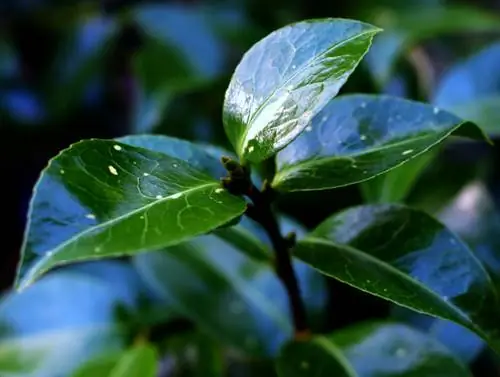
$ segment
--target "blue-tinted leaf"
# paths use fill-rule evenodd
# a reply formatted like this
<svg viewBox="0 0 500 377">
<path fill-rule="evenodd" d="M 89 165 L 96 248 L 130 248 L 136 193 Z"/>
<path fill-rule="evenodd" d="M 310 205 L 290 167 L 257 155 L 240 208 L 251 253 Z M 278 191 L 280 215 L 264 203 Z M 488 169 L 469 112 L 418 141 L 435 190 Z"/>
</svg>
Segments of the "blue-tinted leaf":
<svg viewBox="0 0 500 377">
<path fill-rule="evenodd" d="M 49 275 L 21 293 L 11 293 L 4 297 L 0 303 L 0 376 L 45 377 L 66 376 L 78 366 L 101 353 L 118 351 L 122 348 L 124 339 L 115 320 L 115 311 L 118 305 L 123 303 L 121 296 L 101 280 L 80 274 L 62 271 Z"/>
<path fill-rule="evenodd" d="M 37 124 L 44 120 L 46 113 L 44 106 L 38 95 L 34 92 L 26 89 L 11 89 L 13 90 L 0 91 L 0 108 L 7 113 L 9 117 L 23 124 Z"/>
<path fill-rule="evenodd" d="M 277 154 L 277 173 L 272 183 L 276 189 L 286 191 L 315 190 L 339 187 L 364 181 L 391 170 L 434 147 L 452 134 L 480 139 L 484 137 L 482 131 L 471 123 L 466 123 L 454 115 L 427 104 L 389 96 L 363 95 L 345 95 L 333 100 L 315 117 L 303 133 L 286 148 Z"/>
<path fill-rule="evenodd" d="M 330 99 L 334 97 L 355 69 L 369 48 L 373 37 L 381 30 L 371 25 L 346 19 L 320 19 L 304 21 L 289 25 L 273 32 L 254 45 L 243 57 L 233 75 L 225 96 L 223 115 L 225 131 L 235 150 L 239 156 L 255 163 L 261 162 L 286 146 L 302 132 L 312 118 Z"/>
<path fill-rule="evenodd" d="M 0 40 L 0 79 L 7 79 L 15 77 L 20 74 L 19 60 L 14 50 L 11 45 L 4 40 Z"/>
<path fill-rule="evenodd" d="M 438 84 L 433 100 L 435 104 L 452 112 L 465 119 L 473 121 L 483 128 L 489 134 L 500 134 L 500 74 L 497 68 L 500 63 L 500 43 L 496 43 L 481 50 L 477 53 L 452 67 L 443 77 Z"/>
<path fill-rule="evenodd" d="M 424 40 L 440 35 L 454 33 L 500 31 L 500 18 L 493 14 L 473 7 L 455 6 L 444 6 L 442 7 L 421 7 L 397 12 L 393 12 L 389 9 L 382 10 L 374 19 L 375 23 L 386 30 L 380 37 L 375 40 L 371 50 L 367 55 L 366 62 L 376 82 L 382 87 L 387 83 L 391 76 L 396 61 L 404 52 Z"/>
<path fill-rule="evenodd" d="M 373 205 L 352 208 L 328 218 L 309 235 L 298 243 L 293 254 L 326 274 L 364 291 L 417 311 L 456 322 L 475 332 L 489 343 L 491 347 L 500 352 L 500 304 L 497 290 L 485 268 L 465 244 L 443 225 L 423 212 L 399 205 Z"/>
</svg>

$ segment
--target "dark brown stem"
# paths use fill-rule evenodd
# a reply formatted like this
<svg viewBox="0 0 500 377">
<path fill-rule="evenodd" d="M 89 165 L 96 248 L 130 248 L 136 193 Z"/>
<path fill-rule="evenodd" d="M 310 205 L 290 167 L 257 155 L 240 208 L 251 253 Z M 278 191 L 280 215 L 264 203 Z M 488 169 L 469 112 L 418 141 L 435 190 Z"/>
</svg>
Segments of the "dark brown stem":
<svg viewBox="0 0 500 377">
<path fill-rule="evenodd" d="M 261 191 L 253 184 L 247 193 L 253 204 L 250 204 L 247 211 L 247 215 L 255 221 L 262 225 L 269 237 L 275 252 L 275 268 L 278 276 L 284 285 L 289 297 L 289 301 L 294 323 L 296 339 L 305 339 L 309 337 L 310 331 L 307 322 L 306 310 L 301 296 L 297 278 L 293 267 L 289 249 L 294 238 L 293 236 L 286 238 L 282 236 L 277 220 L 271 208 L 271 193 L 268 187 Z"/>
</svg>

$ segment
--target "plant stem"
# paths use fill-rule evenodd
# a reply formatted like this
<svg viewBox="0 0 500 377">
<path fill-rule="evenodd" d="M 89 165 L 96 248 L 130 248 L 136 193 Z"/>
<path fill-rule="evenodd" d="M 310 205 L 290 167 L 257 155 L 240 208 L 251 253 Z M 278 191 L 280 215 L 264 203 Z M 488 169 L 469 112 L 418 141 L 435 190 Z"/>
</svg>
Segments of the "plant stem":
<svg viewBox="0 0 500 377">
<path fill-rule="evenodd" d="M 247 215 L 255 221 L 262 225 L 271 241 L 275 254 L 275 267 L 277 275 L 281 280 L 288 294 L 290 306 L 293 317 L 296 339 L 307 339 L 310 335 L 310 330 L 307 323 L 307 317 L 305 307 L 301 296 L 297 278 L 293 267 L 289 249 L 291 245 L 290 241 L 282 236 L 278 222 L 271 208 L 270 191 L 265 189 L 262 193 L 253 183 L 247 193 L 253 204 L 248 206 Z"/>
</svg>

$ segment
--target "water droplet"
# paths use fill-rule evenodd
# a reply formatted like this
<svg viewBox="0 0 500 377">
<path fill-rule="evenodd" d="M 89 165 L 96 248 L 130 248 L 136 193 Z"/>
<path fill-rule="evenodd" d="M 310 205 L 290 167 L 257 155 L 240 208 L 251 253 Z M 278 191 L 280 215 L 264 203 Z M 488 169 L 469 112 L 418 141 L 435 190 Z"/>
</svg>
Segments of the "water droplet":
<svg viewBox="0 0 500 377">
<path fill-rule="evenodd" d="M 398 348 L 395 353 L 396 356 L 399 357 L 403 357 L 407 355 L 407 350 L 403 348 Z"/>
<path fill-rule="evenodd" d="M 292 69 L 296 69 L 296 65 L 294 65 L 296 64 L 292 65 Z"/>
<path fill-rule="evenodd" d="M 109 172 L 113 175 L 118 175 L 118 172 L 114 166 L 110 165 L 108 167 Z"/>
<path fill-rule="evenodd" d="M 413 153 L 415 151 L 412 149 L 408 149 L 410 150 L 406 150 L 401 153 L 403 156 L 406 155 Z"/>
<path fill-rule="evenodd" d="M 452 245 L 456 245 L 457 243 L 457 242 L 454 238 L 450 238 L 450 242 Z"/>
<path fill-rule="evenodd" d="M 367 170 L 363 170 L 362 172 L 363 174 L 367 174 L 369 172 Z"/>
<path fill-rule="evenodd" d="M 328 116 L 323 116 L 321 120 L 322 122 L 326 122 L 328 118 L 326 117 Z"/>
<path fill-rule="evenodd" d="M 94 248 L 94 250 L 97 254 L 98 253 L 101 251 L 101 247 L 98 246 Z"/>
<path fill-rule="evenodd" d="M 117 151 L 121 151 L 122 149 L 123 148 L 119 145 L 114 145 L 113 148 Z"/>
<path fill-rule="evenodd" d="M 449 299 L 449 297 L 447 296 L 443 296 L 443 300 L 446 301 L 450 300 Z"/>
<path fill-rule="evenodd" d="M 434 107 L 433 112 L 436 116 L 440 111 L 439 108 L 435 107 Z"/>
<path fill-rule="evenodd" d="M 361 136 L 360 134 L 360 140 L 364 141 L 365 140 L 367 139 L 367 136 L 362 134 Z"/>
<path fill-rule="evenodd" d="M 308 369 L 309 367 L 309 363 L 306 361 L 302 361 L 300 365 L 301 368 L 304 369 Z"/>
<path fill-rule="evenodd" d="M 215 191 L 215 193 L 219 193 L 217 194 L 224 192 L 224 189 L 222 188 L 217 188 Z"/>
<path fill-rule="evenodd" d="M 142 215 L 139 217 L 142 221 L 144 218 L 144 216 Z"/>
<path fill-rule="evenodd" d="M 147 177 L 148 176 L 151 174 L 147 173 L 143 173 L 143 176 Z"/>
<path fill-rule="evenodd" d="M 60 175 L 61 173 L 62 175 L 66 173 L 65 172 L 62 168 L 60 171 Z"/>
<path fill-rule="evenodd" d="M 350 166 L 352 166 L 352 168 L 357 168 L 358 166 L 354 163 Z"/>
<path fill-rule="evenodd" d="M 182 195 L 182 193 L 181 192 L 171 195 L 172 200 L 173 199 L 177 199 L 181 197 Z"/>
<path fill-rule="evenodd" d="M 306 132 L 311 132 L 312 130 L 312 126 L 307 126 L 305 129 Z"/>
<path fill-rule="evenodd" d="M 90 213 L 84 216 L 89 219 L 94 219 L 96 218 L 94 214 Z"/>
<path fill-rule="evenodd" d="M 248 148 L 248 152 L 251 153 L 254 151 L 254 146 L 249 146 Z"/>
<path fill-rule="evenodd" d="M 366 108 L 367 105 L 366 102 L 363 102 L 360 104 L 361 108 Z"/>
<path fill-rule="evenodd" d="M 177 168 L 180 166 L 176 163 L 173 163 L 172 166 L 173 168 Z"/>
<path fill-rule="evenodd" d="M 367 283 L 371 283 L 371 280 L 367 279 L 366 282 Z"/>
<path fill-rule="evenodd" d="M 161 199 L 164 197 L 161 195 L 156 195 L 155 199 L 156 198 L 157 199 Z"/>
</svg>

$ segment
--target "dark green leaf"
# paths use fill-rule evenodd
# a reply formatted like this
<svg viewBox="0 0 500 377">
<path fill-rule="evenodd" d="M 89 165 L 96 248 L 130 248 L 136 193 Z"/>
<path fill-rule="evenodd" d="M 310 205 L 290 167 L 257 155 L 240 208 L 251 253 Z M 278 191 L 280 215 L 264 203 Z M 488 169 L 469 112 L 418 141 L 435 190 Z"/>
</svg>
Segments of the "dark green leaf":
<svg viewBox="0 0 500 377">
<path fill-rule="evenodd" d="M 146 344 L 140 344 L 129 350 L 125 353 L 123 355 L 117 363 L 109 375 L 109 377 L 156 377 L 157 375 L 159 364 L 158 354 L 156 350 L 152 345 Z"/>
<path fill-rule="evenodd" d="M 464 365 L 452 355 L 450 351 L 432 337 L 402 324 L 380 323 L 365 323 L 344 329 L 332 334 L 329 339 L 340 348 L 351 365 L 356 372 L 358 377 L 390 377 L 394 376 L 403 377 L 437 376 L 444 377 L 471 377 L 470 373 Z"/>
<path fill-rule="evenodd" d="M 500 353 L 500 308 L 497 290 L 484 267 L 464 243 L 445 227 L 425 213 L 399 205 L 371 205 L 352 208 L 327 219 L 314 230 L 311 235 L 298 243 L 294 253 L 298 257 L 324 273 L 364 291 L 417 311 L 456 322 L 474 331 Z"/>
<path fill-rule="evenodd" d="M 456 6 L 428 7 L 420 7 L 396 13 L 388 9 L 384 9 L 374 17 L 374 22 L 386 30 L 374 43 L 365 60 L 375 80 L 380 86 L 384 86 L 390 79 L 395 63 L 402 54 L 424 40 L 440 35 L 454 33 L 499 31 L 500 27 L 500 18 L 496 15 L 474 7 L 468 7 Z"/>
<path fill-rule="evenodd" d="M 365 201 L 372 203 L 381 203 L 400 202 L 404 201 L 411 190 L 415 182 L 429 163 L 437 157 L 438 152 L 437 148 L 408 161 L 404 165 L 378 176 L 370 180 L 361 183 L 361 188 Z"/>
<path fill-rule="evenodd" d="M 157 252 L 141 254 L 134 257 L 134 262 L 146 282 L 172 306 L 200 326 L 203 331 L 222 342 L 254 355 L 265 356 L 272 355 L 286 338 L 291 336 L 292 328 L 288 314 L 287 298 L 282 286 L 270 266 L 253 261 L 214 236 L 204 236 L 198 239 Z"/>
<path fill-rule="evenodd" d="M 320 19 L 305 21 L 286 26 L 272 33 L 253 46 L 244 56 L 235 71 L 226 93 L 223 114 L 224 127 L 227 135 L 238 155 L 255 163 L 265 160 L 286 146 L 302 132 L 312 118 L 329 100 L 335 96 L 359 63 L 369 48 L 373 37 L 381 30 L 371 25 L 346 19 Z"/>
<path fill-rule="evenodd" d="M 349 364 L 339 348 L 327 338 L 322 336 L 318 336 L 309 341 L 299 342 L 290 342 L 285 345 L 281 351 L 276 363 L 277 373 L 279 377 L 307 377 L 311 376 L 320 377 L 326 376 L 345 377 L 358 377 L 356 373 Z"/>
<path fill-rule="evenodd" d="M 22 252 L 22 261 L 17 279 L 17 287 L 26 287 L 42 274 L 55 266 L 78 261 L 125 255 L 176 244 L 195 236 L 211 231 L 243 213 L 246 207 L 245 201 L 221 188 L 218 181 L 183 160 L 160 153 L 109 140 L 92 139 L 76 143 L 52 159 L 42 174 L 34 191 L 29 213 L 29 222 Z"/>
<path fill-rule="evenodd" d="M 0 376 L 30 377 L 35 376 L 42 377 L 67 376 L 83 363 L 103 353 L 120 351 L 124 344 L 124 336 L 114 318 L 116 306 L 124 303 L 119 294 L 102 281 L 85 275 L 62 271 L 49 275 L 21 293 L 11 293 L 4 297 L 0 303 Z"/>
<path fill-rule="evenodd" d="M 289 191 L 327 189 L 365 181 L 390 170 L 425 152 L 442 141 L 452 133 L 479 139 L 485 137 L 480 129 L 471 123 L 465 123 L 456 116 L 426 104 L 388 96 L 362 95 L 347 95 L 333 100 L 314 118 L 304 133 L 285 149 L 278 153 L 277 160 L 278 170 L 272 185 L 278 190 Z"/>
</svg>

